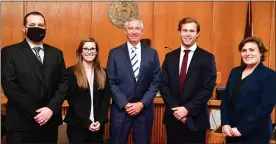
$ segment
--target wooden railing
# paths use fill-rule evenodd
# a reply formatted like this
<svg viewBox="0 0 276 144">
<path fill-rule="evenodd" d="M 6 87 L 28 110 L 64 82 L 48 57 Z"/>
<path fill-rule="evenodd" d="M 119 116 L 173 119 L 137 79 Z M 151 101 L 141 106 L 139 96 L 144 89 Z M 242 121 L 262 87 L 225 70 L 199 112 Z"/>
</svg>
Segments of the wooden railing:
<svg viewBox="0 0 276 144">
<path fill-rule="evenodd" d="M 159 97 L 154 99 L 154 105 L 155 103 L 154 110 L 154 119 L 152 133 L 151 140 L 151 144 L 165 144 L 166 140 L 166 132 L 165 127 L 162 122 L 164 111 L 165 109 L 164 104 L 162 98 Z M 225 143 L 225 139 L 223 135 L 220 133 L 215 133 L 214 130 L 209 130 L 207 133 L 206 138 L 206 142 L 209 143 L 214 143 L 218 144 Z M 221 103 L 220 100 L 211 100 L 208 102 L 209 108 L 209 110 L 214 109 L 219 109 Z M 1 93 L 2 94 L 1 98 L 2 110 L 1 109 L 2 114 L 5 114 L 5 105 L 7 102 L 7 100 L 5 96 Z M 64 101 L 62 108 L 62 114 L 65 115 L 67 111 L 68 105 L 67 101 Z M 109 123 L 110 125 L 109 121 L 105 126 L 105 130 L 104 135 L 105 137 L 109 137 Z M 132 139 L 133 141 L 132 135 L 130 134 L 128 139 L 128 144 L 132 144 Z M 272 117 L 275 123 L 276 116 L 273 112 Z"/>
</svg>

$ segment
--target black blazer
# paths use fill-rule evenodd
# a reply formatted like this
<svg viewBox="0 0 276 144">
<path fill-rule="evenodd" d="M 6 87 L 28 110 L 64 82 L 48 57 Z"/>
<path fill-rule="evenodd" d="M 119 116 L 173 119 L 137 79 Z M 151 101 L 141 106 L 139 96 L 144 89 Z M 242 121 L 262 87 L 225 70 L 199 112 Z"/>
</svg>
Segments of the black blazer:
<svg viewBox="0 0 276 144">
<path fill-rule="evenodd" d="M 61 107 L 67 90 L 68 80 L 62 51 L 47 44 L 43 44 L 44 50 L 44 56 L 43 69 L 41 68 L 41 64 L 31 49 L 26 40 L 24 41 L 4 48 L 0 51 L 2 52 L 1 63 L 2 67 L 1 72 L 2 78 L 1 82 L 4 93 L 8 100 L 7 104 L 6 123 L 6 128 L 9 130 L 28 130 L 40 127 L 33 118 L 37 115 L 36 110 L 42 107 L 48 107 L 54 112 L 52 117 L 44 127 L 55 127 L 62 124 Z"/>
<path fill-rule="evenodd" d="M 173 115 L 171 108 L 180 106 L 184 106 L 188 110 L 187 123 L 189 128 L 194 131 L 199 130 L 205 130 L 210 128 L 208 113 L 208 109 L 207 102 L 211 98 L 216 79 L 216 67 L 214 58 L 213 54 L 210 53 L 198 47 L 197 47 L 194 53 L 190 64 L 188 70 L 182 89 L 182 94 L 180 97 L 179 80 L 179 68 L 180 48 L 177 49 L 167 54 L 166 55 L 162 68 L 161 79 L 161 89 L 160 91 L 165 104 L 165 112 L 163 122 L 166 125 L 174 124 L 177 119 Z"/>
<path fill-rule="evenodd" d="M 86 128 L 88 129 L 89 125 L 93 122 L 89 119 L 91 108 L 91 100 L 90 89 L 84 89 L 79 87 L 77 83 L 77 79 L 75 73 L 74 75 L 73 67 L 75 66 L 70 66 L 72 67 L 67 68 L 67 70 L 69 78 L 69 86 L 68 93 L 66 99 L 68 100 L 69 106 L 67 114 L 64 121 L 70 126 L 74 126 Z M 108 82 L 108 80 L 106 80 L 105 87 L 103 90 L 98 90 L 98 84 L 96 75 L 94 75 L 93 99 L 94 114 L 94 118 L 95 122 L 99 121 L 102 127 L 107 120 L 108 110 L 109 109 L 111 93 Z"/>
</svg>

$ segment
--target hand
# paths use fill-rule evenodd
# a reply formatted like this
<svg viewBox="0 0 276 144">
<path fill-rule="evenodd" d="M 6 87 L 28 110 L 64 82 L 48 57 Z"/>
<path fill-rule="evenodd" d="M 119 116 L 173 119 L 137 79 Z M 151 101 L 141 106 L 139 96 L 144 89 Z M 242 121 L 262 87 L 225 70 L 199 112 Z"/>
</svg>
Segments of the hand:
<svg viewBox="0 0 276 144">
<path fill-rule="evenodd" d="M 187 119 L 187 117 L 183 117 L 181 120 L 182 123 L 186 123 Z"/>
<path fill-rule="evenodd" d="M 136 114 L 139 114 L 142 110 L 144 106 L 145 105 L 141 102 L 135 102 L 137 103 L 133 103 L 135 104 L 135 108 Z"/>
<path fill-rule="evenodd" d="M 35 111 L 38 113 L 34 118 L 37 123 L 41 126 L 47 123 L 52 116 L 53 115 L 53 111 L 47 107 L 43 107 Z"/>
<path fill-rule="evenodd" d="M 232 127 L 231 129 L 230 125 L 226 125 L 222 126 L 222 132 L 224 136 L 232 137 Z"/>
<path fill-rule="evenodd" d="M 232 136 L 238 137 L 243 136 L 241 134 L 235 126 L 233 129 L 232 127 L 232 134 L 231 132 Z"/>
<path fill-rule="evenodd" d="M 134 103 L 128 103 L 125 107 L 125 109 L 129 116 L 130 115 L 131 116 L 135 114 L 135 110 Z"/>
<path fill-rule="evenodd" d="M 126 108 L 127 113 L 131 116 L 134 116 L 140 113 L 144 106 L 145 105 L 141 102 L 137 102 L 133 103 L 130 103 L 133 105 L 127 109 Z"/>
<path fill-rule="evenodd" d="M 175 107 L 171 109 L 175 112 L 173 113 L 175 117 L 179 120 L 183 119 L 182 118 L 187 116 L 188 112 L 188 110 L 183 106 L 179 107 Z"/>
<path fill-rule="evenodd" d="M 94 122 L 89 126 L 89 130 L 92 131 L 96 132 L 99 131 L 100 127 L 100 123 L 97 121 L 98 122 Z"/>
<path fill-rule="evenodd" d="M 124 108 L 127 110 L 128 109 L 133 106 L 133 103 L 127 103 Z"/>
</svg>

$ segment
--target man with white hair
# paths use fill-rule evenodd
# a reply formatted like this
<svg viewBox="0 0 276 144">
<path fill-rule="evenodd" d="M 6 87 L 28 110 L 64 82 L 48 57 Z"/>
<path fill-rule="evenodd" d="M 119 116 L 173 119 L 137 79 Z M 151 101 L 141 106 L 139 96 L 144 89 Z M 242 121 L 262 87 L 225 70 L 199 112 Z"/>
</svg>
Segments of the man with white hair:
<svg viewBox="0 0 276 144">
<path fill-rule="evenodd" d="M 111 144 L 127 144 L 127 141 L 130 130 L 132 128 L 134 144 L 149 144 L 152 131 L 154 113 L 154 108 L 153 101 L 157 93 L 159 87 L 160 73 L 160 66 L 157 51 L 140 42 L 144 29 L 144 25 L 142 21 L 138 19 L 131 19 L 126 21 L 124 29 L 127 39 L 126 43 L 111 50 L 109 54 L 107 69 L 108 78 L 112 93 L 112 101 L 110 126 Z"/>
</svg>

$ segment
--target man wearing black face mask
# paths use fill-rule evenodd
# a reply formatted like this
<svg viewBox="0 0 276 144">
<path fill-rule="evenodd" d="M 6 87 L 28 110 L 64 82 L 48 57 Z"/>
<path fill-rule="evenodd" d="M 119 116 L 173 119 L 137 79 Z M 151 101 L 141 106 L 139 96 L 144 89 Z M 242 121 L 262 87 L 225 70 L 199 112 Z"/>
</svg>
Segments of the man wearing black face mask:
<svg viewBox="0 0 276 144">
<path fill-rule="evenodd" d="M 8 100 L 7 105 L 6 120 L 5 124 L 7 133 L 6 137 L 8 144 L 31 143 L 57 143 L 58 127 L 62 123 L 61 108 L 67 89 L 68 80 L 62 51 L 42 42 L 46 34 L 46 24 L 44 16 L 38 12 L 29 12 L 24 18 L 24 22 L 23 31 L 25 35 L 25 41 L 6 47 L 1 50 L 2 54 L 1 61 L 2 68 L 1 71 L 2 80 L 1 82 L 4 93 Z"/>
</svg>

